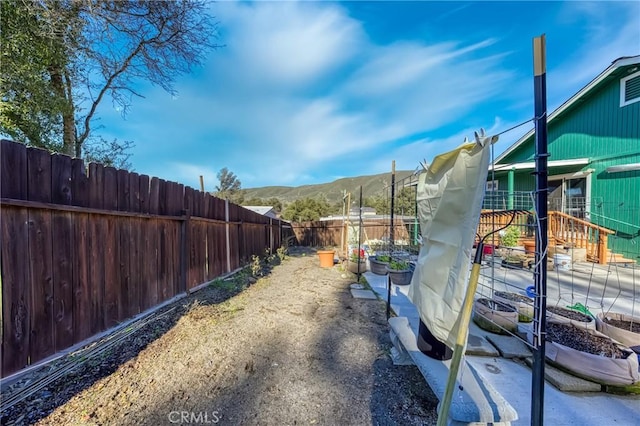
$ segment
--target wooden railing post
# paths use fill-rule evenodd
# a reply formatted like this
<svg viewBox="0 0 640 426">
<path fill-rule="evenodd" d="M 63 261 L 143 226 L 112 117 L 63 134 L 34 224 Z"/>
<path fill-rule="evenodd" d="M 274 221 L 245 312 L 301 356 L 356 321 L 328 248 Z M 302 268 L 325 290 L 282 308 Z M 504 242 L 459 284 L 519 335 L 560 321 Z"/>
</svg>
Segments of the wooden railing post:
<svg viewBox="0 0 640 426">
<path fill-rule="evenodd" d="M 608 237 L 607 233 L 599 232 L 598 245 L 598 255 L 599 263 L 606 265 L 607 263 L 607 253 Z"/>
</svg>

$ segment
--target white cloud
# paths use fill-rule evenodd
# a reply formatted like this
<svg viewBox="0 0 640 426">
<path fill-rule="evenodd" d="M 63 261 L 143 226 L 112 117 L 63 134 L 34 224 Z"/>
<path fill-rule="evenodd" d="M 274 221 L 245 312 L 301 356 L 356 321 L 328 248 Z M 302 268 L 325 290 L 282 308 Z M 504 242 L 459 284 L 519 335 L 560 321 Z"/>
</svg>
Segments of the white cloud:
<svg viewBox="0 0 640 426">
<path fill-rule="evenodd" d="M 460 145 L 465 135 L 471 137 L 484 118 L 512 114 L 522 118 L 522 106 L 531 104 L 531 76 L 506 65 L 518 52 L 505 42 L 484 37 L 464 42 L 452 39 L 434 43 L 400 38 L 388 43 L 374 43 L 365 32 L 365 25 L 351 17 L 343 6 L 322 2 L 221 2 L 212 7 L 221 24 L 221 41 L 225 47 L 211 54 L 206 69 L 196 78 L 183 78 L 179 83 L 180 97 L 173 100 L 159 89 L 151 92 L 145 102 L 135 104 L 125 128 L 139 136 L 134 138 L 146 158 L 161 154 L 169 160 L 148 166 L 169 179 L 197 185 L 197 176 L 205 174 L 205 181 L 215 181 L 216 171 L 228 166 L 247 187 L 280 184 L 298 185 L 307 183 L 332 166 L 338 165 L 344 169 L 330 174 L 354 175 L 389 171 L 391 160 L 396 160 L 398 169 L 414 169 L 420 161 Z M 584 36 L 594 42 L 567 58 L 563 64 L 551 71 L 550 88 L 558 81 L 568 84 L 585 84 L 619 55 L 639 53 L 632 45 L 638 33 L 629 14 L 640 6 L 626 6 L 627 15 L 612 22 L 620 24 L 613 37 L 597 23 L 606 19 L 585 6 L 571 4 L 566 19 L 581 19 L 596 23 Z M 513 125 L 498 118 L 489 123 L 497 131 Z M 450 131 L 452 136 L 437 136 Z"/>
</svg>

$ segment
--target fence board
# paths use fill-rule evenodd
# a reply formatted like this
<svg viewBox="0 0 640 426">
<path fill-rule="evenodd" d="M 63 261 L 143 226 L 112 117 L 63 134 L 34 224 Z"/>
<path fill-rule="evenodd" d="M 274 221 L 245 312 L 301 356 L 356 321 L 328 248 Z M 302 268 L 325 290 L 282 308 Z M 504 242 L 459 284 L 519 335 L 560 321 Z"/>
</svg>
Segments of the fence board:
<svg viewBox="0 0 640 426">
<path fill-rule="evenodd" d="M 142 244 L 142 233 L 141 228 L 143 220 L 139 218 L 130 218 L 130 250 L 129 254 L 130 268 L 130 280 L 128 288 L 128 311 L 132 317 L 140 312 L 140 290 L 142 283 L 141 262 L 140 258 L 142 252 L 141 248 Z"/>
<path fill-rule="evenodd" d="M 130 197 L 129 206 L 131 212 L 140 212 L 140 176 L 136 173 L 130 173 L 129 178 L 129 193 Z"/>
<path fill-rule="evenodd" d="M 150 180 L 149 176 L 145 175 L 139 175 L 139 186 L 140 212 L 145 213 L 149 213 L 149 192 Z"/>
<path fill-rule="evenodd" d="M 28 253 L 28 210 L 24 208 L 3 207 L 2 218 L 0 225 L 1 232 L 0 236 L 2 243 L 0 249 L 2 261 L 2 279 L 0 283 L 2 290 L 2 372 L 12 372 L 22 368 L 28 364 L 30 348 L 30 331 L 31 303 L 30 286 L 24 284 L 31 282 L 29 275 L 30 270 L 26 253 Z M 13 191 L 11 195 L 19 197 L 26 193 L 26 185 L 13 187 L 19 191 Z"/>
<path fill-rule="evenodd" d="M 157 256 L 158 238 L 158 221 L 154 219 L 145 221 L 144 229 L 146 233 L 145 241 L 146 243 L 144 254 L 141 258 L 145 269 L 144 290 L 145 288 L 145 309 L 155 306 L 158 302 L 158 260 Z"/>
<path fill-rule="evenodd" d="M 51 212 L 39 210 L 31 210 L 29 214 L 29 244 L 30 282 L 32 287 L 31 296 L 31 315 L 30 350 L 31 362 L 39 361 L 54 352 L 54 334 L 52 264 L 52 235 Z"/>
<path fill-rule="evenodd" d="M 171 222 L 169 229 L 169 237 L 170 235 L 169 246 L 171 251 L 172 261 L 169 266 L 168 271 L 170 278 L 168 285 L 170 286 L 171 296 L 175 296 L 179 293 L 180 283 L 180 241 L 180 237 L 179 235 L 181 224 L 180 222 Z"/>
<path fill-rule="evenodd" d="M 102 209 L 104 206 L 104 168 L 101 164 L 91 163 L 89 165 L 89 207 L 98 209 Z"/>
<path fill-rule="evenodd" d="M 130 182 L 129 173 L 125 170 L 117 170 L 117 209 L 120 211 L 129 211 L 130 205 Z"/>
<path fill-rule="evenodd" d="M 89 249 L 89 259 L 90 257 L 89 272 L 90 310 L 88 319 L 90 324 L 91 335 L 104 330 L 104 313 L 103 309 L 104 297 L 103 293 L 104 289 L 105 257 L 104 248 L 106 221 L 105 216 L 95 215 L 90 216 L 88 231 Z"/>
<path fill-rule="evenodd" d="M 90 259 L 89 252 L 90 248 L 89 235 L 89 214 L 79 214 L 74 217 L 73 226 L 73 245 L 76 255 L 72 257 L 73 269 L 72 284 L 73 282 L 73 321 L 74 341 L 79 342 L 91 336 L 91 326 L 90 322 L 91 314 L 91 290 L 89 278 L 89 265 Z"/>
<path fill-rule="evenodd" d="M 54 332 L 55 351 L 59 351 L 70 346 L 74 343 L 73 326 L 73 279 L 72 260 L 74 247 L 72 247 L 73 225 L 71 213 L 57 212 L 52 212 L 52 222 L 53 288 Z"/>
<path fill-rule="evenodd" d="M 150 181 L 149 205 L 149 213 L 154 214 L 158 214 L 159 210 L 159 205 L 160 199 L 159 201 L 160 183 L 158 177 L 153 177 Z"/>
<path fill-rule="evenodd" d="M 27 194 L 28 200 L 51 203 L 51 155 L 45 150 L 34 148 L 27 148 Z"/>
<path fill-rule="evenodd" d="M 109 328 L 118 324 L 119 313 L 122 309 L 121 305 L 120 290 L 120 268 L 118 244 L 120 235 L 118 220 L 112 216 L 106 216 L 104 220 L 106 228 L 104 243 L 104 312 L 103 310 L 105 328 Z"/>
<path fill-rule="evenodd" d="M 158 184 L 158 214 L 163 215 L 167 215 L 167 199 L 166 201 L 167 193 L 167 183 L 164 179 L 159 179 Z"/>
<path fill-rule="evenodd" d="M 89 207 L 88 196 L 89 191 L 88 186 L 89 185 L 84 162 L 80 159 L 75 158 L 71 160 L 71 205 L 82 207 Z"/>
<path fill-rule="evenodd" d="M 157 250 L 158 254 L 158 282 L 157 286 L 158 290 L 158 296 L 159 300 L 167 300 L 171 292 L 168 284 L 170 279 L 168 271 L 169 264 L 171 261 L 171 249 L 169 239 L 170 239 L 168 229 L 169 225 L 167 221 L 161 220 L 157 222 L 158 242 Z"/>
<path fill-rule="evenodd" d="M 1 155 L 0 168 L 0 194 L 2 198 L 25 199 L 27 192 L 27 151 L 25 145 L 11 142 L 3 139 L 0 146 Z"/>
<path fill-rule="evenodd" d="M 103 208 L 107 210 L 111 210 L 118 211 L 118 179 L 117 170 L 112 167 L 105 167 L 103 172 L 104 178 L 104 195 Z"/>
<path fill-rule="evenodd" d="M 72 196 L 71 187 L 71 157 L 64 155 L 57 154 L 52 156 L 51 155 L 52 165 L 52 178 L 51 182 L 52 192 L 52 203 L 66 205 L 70 205 Z"/>
</svg>

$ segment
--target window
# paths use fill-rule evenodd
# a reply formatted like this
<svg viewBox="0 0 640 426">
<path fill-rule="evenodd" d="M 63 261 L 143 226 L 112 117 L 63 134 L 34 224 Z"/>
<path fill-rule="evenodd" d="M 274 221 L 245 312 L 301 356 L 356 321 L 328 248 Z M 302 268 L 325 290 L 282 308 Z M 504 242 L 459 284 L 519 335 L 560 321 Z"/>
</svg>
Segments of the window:
<svg viewBox="0 0 640 426">
<path fill-rule="evenodd" d="M 640 71 L 632 74 L 620 80 L 621 84 L 620 87 L 620 106 L 622 107 L 636 102 L 640 102 Z"/>
<path fill-rule="evenodd" d="M 499 187 L 499 181 L 497 180 L 493 180 L 491 181 L 487 181 L 486 184 L 486 191 L 498 191 Z"/>
</svg>

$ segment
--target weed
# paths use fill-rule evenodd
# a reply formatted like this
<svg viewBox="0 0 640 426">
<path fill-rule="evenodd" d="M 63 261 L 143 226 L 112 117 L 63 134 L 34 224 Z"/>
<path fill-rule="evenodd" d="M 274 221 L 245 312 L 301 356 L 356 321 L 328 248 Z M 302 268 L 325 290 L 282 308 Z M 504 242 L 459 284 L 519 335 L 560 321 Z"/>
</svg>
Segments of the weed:
<svg viewBox="0 0 640 426">
<path fill-rule="evenodd" d="M 251 268 L 251 272 L 254 277 L 258 277 L 262 275 L 262 263 L 260 257 L 256 255 L 253 255 L 252 258 Z"/>
<path fill-rule="evenodd" d="M 286 257 L 287 253 L 288 255 L 287 247 L 283 246 L 280 246 L 276 251 L 277 255 L 281 261 L 284 261 Z"/>
</svg>

